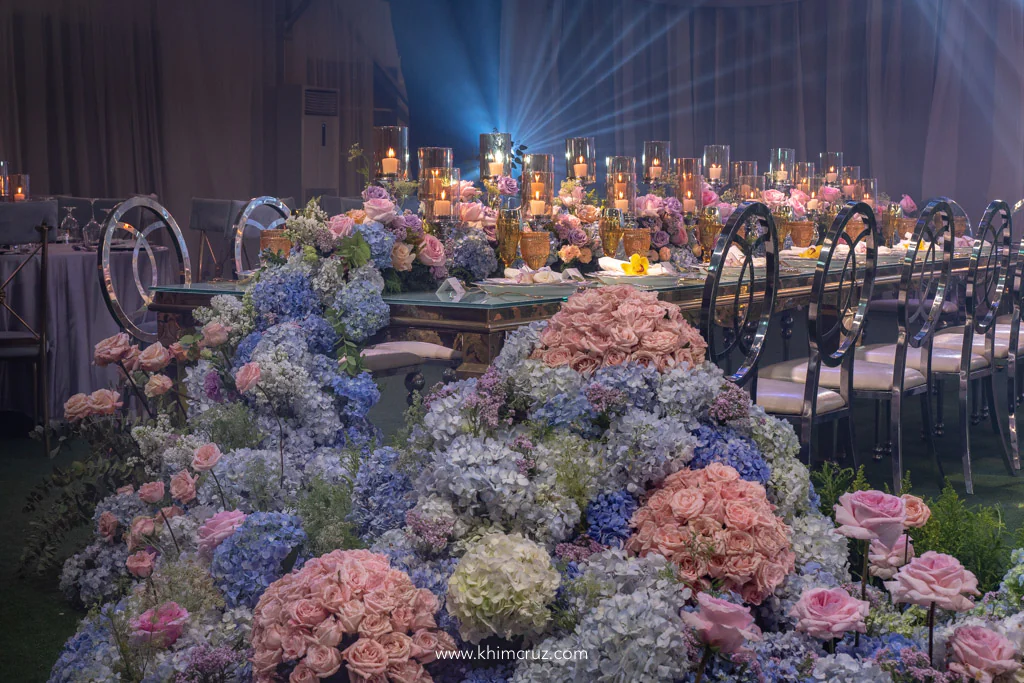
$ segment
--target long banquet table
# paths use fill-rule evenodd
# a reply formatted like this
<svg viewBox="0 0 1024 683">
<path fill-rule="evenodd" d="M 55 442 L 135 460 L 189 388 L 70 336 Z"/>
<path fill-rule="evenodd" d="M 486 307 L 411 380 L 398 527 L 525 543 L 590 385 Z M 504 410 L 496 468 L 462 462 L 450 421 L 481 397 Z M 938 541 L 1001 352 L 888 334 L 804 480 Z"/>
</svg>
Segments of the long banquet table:
<svg viewBox="0 0 1024 683">
<path fill-rule="evenodd" d="M 413 292 L 384 296 L 391 309 L 391 320 L 383 335 L 387 341 L 402 340 L 426 341 L 445 345 L 463 352 L 464 360 L 458 371 L 461 376 L 481 375 L 501 350 L 506 333 L 520 326 L 548 318 L 555 314 L 565 298 L 556 296 L 488 295 L 478 290 L 471 290 L 459 301 L 442 300 L 433 292 Z M 238 284 L 228 282 L 156 287 L 151 309 L 157 312 L 161 338 L 166 343 L 174 341 L 182 330 L 188 330 L 195 324 L 190 313 L 218 294 L 241 295 L 243 290 Z M 775 312 L 782 314 L 781 328 L 785 339 L 787 325 L 792 325 L 794 311 L 804 308 L 809 303 L 816 261 L 808 258 L 806 265 L 789 259 L 781 270 Z M 659 298 L 678 304 L 686 316 L 695 324 L 701 308 L 704 277 L 682 279 L 676 286 L 657 288 Z M 879 259 L 875 280 L 875 297 L 898 290 L 904 257 L 895 253 Z M 969 266 L 969 253 L 959 251 L 953 262 L 953 276 L 964 276 Z"/>
</svg>

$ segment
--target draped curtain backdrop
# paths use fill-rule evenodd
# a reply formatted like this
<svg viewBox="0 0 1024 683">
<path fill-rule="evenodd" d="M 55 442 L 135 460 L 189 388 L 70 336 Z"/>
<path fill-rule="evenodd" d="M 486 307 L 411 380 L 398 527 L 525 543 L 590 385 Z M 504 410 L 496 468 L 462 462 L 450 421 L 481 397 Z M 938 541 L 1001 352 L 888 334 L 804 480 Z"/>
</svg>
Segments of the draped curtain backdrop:
<svg viewBox="0 0 1024 683">
<path fill-rule="evenodd" d="M 505 0 L 502 5 L 497 93 L 503 125 L 536 151 L 563 157 L 565 136 L 596 135 L 599 155 L 641 155 L 643 140 L 671 140 L 673 156 L 701 156 L 704 143 L 730 144 L 733 160 L 757 160 L 765 171 L 770 147 L 794 147 L 799 160 L 816 160 L 820 151 L 844 151 L 846 164 L 861 166 L 864 177 L 878 177 L 880 189 L 894 196 L 907 192 L 918 200 L 943 194 L 957 198 L 975 221 L 992 197 L 1015 201 L 1024 193 L 1024 7 L 1019 0 L 732 0 L 697 2 L 681 0 Z"/>
</svg>

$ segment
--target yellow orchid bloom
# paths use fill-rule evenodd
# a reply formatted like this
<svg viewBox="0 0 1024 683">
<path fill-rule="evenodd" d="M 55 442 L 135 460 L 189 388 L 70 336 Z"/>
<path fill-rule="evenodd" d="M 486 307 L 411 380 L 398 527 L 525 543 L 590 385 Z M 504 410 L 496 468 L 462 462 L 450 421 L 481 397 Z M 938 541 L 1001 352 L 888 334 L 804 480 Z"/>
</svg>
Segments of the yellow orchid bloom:
<svg viewBox="0 0 1024 683">
<path fill-rule="evenodd" d="M 810 247 L 801 252 L 800 252 L 799 256 L 805 258 L 818 258 L 820 255 L 822 247 L 819 245 Z"/>
<path fill-rule="evenodd" d="M 647 258 L 638 254 L 635 254 L 630 257 L 630 262 L 622 264 L 622 268 L 626 275 L 637 276 L 642 276 L 647 275 L 649 268 L 649 262 Z"/>
</svg>

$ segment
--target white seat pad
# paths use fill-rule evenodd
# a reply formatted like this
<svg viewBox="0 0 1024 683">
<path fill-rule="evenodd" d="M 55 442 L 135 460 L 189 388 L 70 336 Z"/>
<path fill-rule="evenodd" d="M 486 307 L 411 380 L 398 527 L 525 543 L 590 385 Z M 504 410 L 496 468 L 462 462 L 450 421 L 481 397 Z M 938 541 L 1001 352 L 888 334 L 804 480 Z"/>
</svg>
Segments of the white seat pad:
<svg viewBox="0 0 1024 683">
<path fill-rule="evenodd" d="M 954 349 L 959 353 L 962 349 L 964 329 L 961 325 L 956 327 L 945 329 L 937 333 L 933 341 L 933 346 Z M 1009 326 L 1004 326 L 1005 334 L 999 335 L 999 327 L 998 324 L 993 347 L 995 359 L 1003 359 L 1007 357 L 1009 344 Z M 985 337 L 975 334 L 972 344 L 972 350 L 974 354 L 985 356 Z"/>
<path fill-rule="evenodd" d="M 932 351 L 932 372 L 952 373 L 959 372 L 961 359 L 960 348 L 948 348 L 935 345 Z M 892 366 L 894 362 L 896 351 L 896 344 L 874 344 L 857 349 L 857 359 Z M 924 373 L 927 369 L 925 361 L 926 357 L 920 348 L 907 347 L 906 352 L 906 365 Z M 971 369 L 976 370 L 987 367 L 989 363 L 982 355 L 973 354 L 971 360 Z M 858 367 L 855 363 L 855 372 Z"/>
<path fill-rule="evenodd" d="M 864 361 L 854 362 L 853 385 L 854 389 L 869 391 L 892 391 L 893 369 L 891 365 Z M 785 380 L 802 384 L 806 381 L 807 369 L 807 358 L 774 364 L 760 370 L 759 376 L 771 379 Z M 841 378 L 841 368 L 821 366 L 819 386 L 835 390 L 839 389 Z M 925 384 L 924 375 L 908 365 L 905 371 L 904 388 L 909 389 Z"/>
<path fill-rule="evenodd" d="M 793 382 L 759 377 L 757 383 L 757 404 L 769 413 L 779 415 L 798 415 L 802 414 L 804 396 L 804 385 Z M 840 394 L 825 388 L 819 387 L 817 395 L 816 411 L 819 415 L 835 411 L 844 408 L 845 404 Z"/>
</svg>

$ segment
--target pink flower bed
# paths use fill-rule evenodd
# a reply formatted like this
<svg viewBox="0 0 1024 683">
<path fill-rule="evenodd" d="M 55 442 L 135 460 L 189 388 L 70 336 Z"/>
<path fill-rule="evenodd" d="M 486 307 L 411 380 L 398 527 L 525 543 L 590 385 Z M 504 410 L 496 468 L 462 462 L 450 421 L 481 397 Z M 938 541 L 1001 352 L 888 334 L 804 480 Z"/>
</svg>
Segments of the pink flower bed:
<svg viewBox="0 0 1024 683">
<path fill-rule="evenodd" d="M 553 316 L 540 336 L 541 344 L 530 358 L 541 360 L 551 367 L 569 365 L 578 372 L 589 373 L 602 366 L 619 365 L 632 361 L 664 371 L 682 363 L 693 367 L 704 362 L 707 344 L 698 331 L 684 320 L 678 307 L 673 304 L 659 301 L 656 292 L 641 291 L 627 285 L 621 285 L 588 290 L 569 297 L 557 314 Z"/>
<path fill-rule="evenodd" d="M 722 583 L 722 589 L 736 591 L 748 603 L 757 605 L 775 589 L 794 568 L 795 556 L 790 547 L 790 529 L 774 513 L 774 506 L 767 499 L 764 487 L 757 483 L 740 479 L 736 470 L 730 466 L 714 463 L 701 470 L 682 470 L 669 476 L 634 515 L 630 524 L 637 530 L 625 545 L 628 551 L 643 556 L 653 552 L 662 555 L 677 565 L 680 579 L 696 589 L 708 590 L 712 580 Z"/>
<path fill-rule="evenodd" d="M 432 679 L 422 666 L 435 660 L 437 651 L 455 651 L 455 643 L 449 635 L 437 628 L 434 615 L 439 608 L 438 598 L 428 590 L 415 588 L 407 574 L 391 568 L 387 557 L 364 550 L 335 551 L 305 563 L 303 568 L 273 583 L 262 596 L 254 614 L 252 638 L 254 671 L 257 681 L 279 681 L 278 666 L 283 663 L 297 663 L 290 680 L 313 680 L 334 675 L 344 664 L 351 680 L 410 681 L 428 681 Z"/>
</svg>

